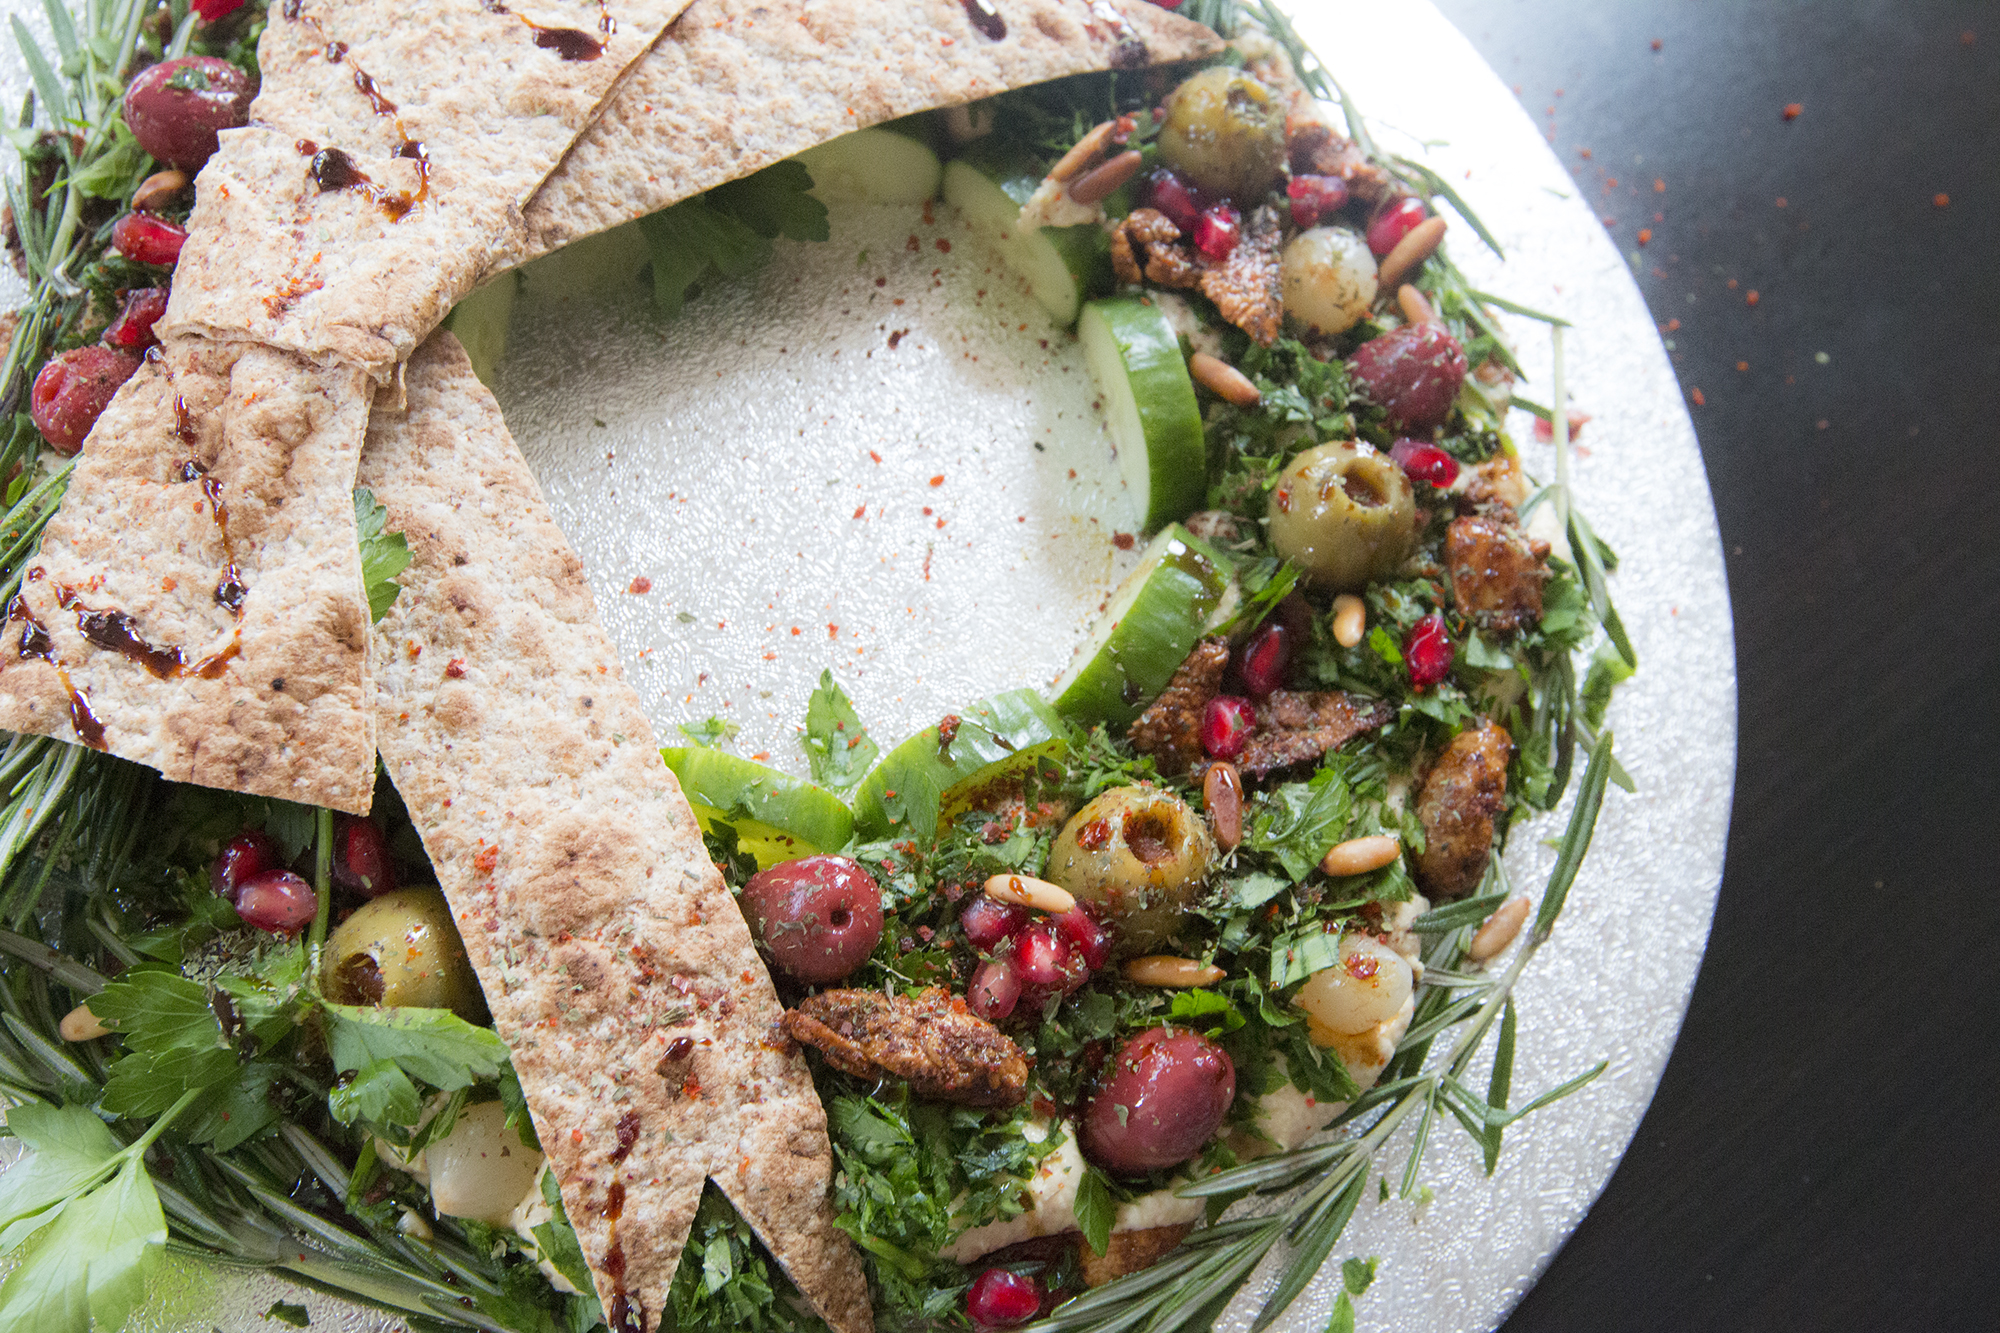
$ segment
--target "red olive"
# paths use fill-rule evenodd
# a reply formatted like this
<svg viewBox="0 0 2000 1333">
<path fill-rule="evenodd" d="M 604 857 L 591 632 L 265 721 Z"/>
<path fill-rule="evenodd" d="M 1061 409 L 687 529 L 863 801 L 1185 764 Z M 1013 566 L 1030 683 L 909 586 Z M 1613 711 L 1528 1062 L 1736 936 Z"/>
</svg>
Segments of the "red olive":
<svg viewBox="0 0 2000 1333">
<path fill-rule="evenodd" d="M 81 447 L 97 419 L 122 384 L 137 370 L 140 358 L 128 352 L 100 345 L 72 349 L 51 359 L 38 374 L 30 390 L 30 409 L 35 425 L 50 445 L 65 454 L 75 454 Z"/>
<path fill-rule="evenodd" d="M 1127 1041 L 1113 1059 L 1082 1119 L 1080 1139 L 1083 1152 L 1098 1165 L 1116 1174 L 1139 1174 L 1176 1165 L 1195 1155 L 1219 1129 L 1234 1099 L 1235 1079 L 1232 1061 L 1220 1047 L 1195 1032 L 1164 1027 L 1145 1031 Z"/>
<path fill-rule="evenodd" d="M 153 327 L 164 314 L 169 296 L 167 288 L 138 288 L 124 292 L 120 312 L 105 332 L 103 341 L 111 346 L 140 353 L 158 342 Z"/>
<path fill-rule="evenodd" d="M 818 855 L 782 863 L 753 875 L 743 889 L 743 904 L 754 931 L 778 966 L 795 978 L 812 984 L 845 978 L 866 960 L 880 940 L 883 924 L 880 890 L 874 879 L 856 862 L 845 857 Z"/>
<path fill-rule="evenodd" d="M 126 88 L 123 103 L 125 121 L 142 148 L 157 159 L 189 173 L 197 172 L 218 147 L 218 131 L 247 124 L 255 91 L 247 73 L 226 61 L 210 57 L 184 57 L 156 63 L 136 76 Z"/>
</svg>

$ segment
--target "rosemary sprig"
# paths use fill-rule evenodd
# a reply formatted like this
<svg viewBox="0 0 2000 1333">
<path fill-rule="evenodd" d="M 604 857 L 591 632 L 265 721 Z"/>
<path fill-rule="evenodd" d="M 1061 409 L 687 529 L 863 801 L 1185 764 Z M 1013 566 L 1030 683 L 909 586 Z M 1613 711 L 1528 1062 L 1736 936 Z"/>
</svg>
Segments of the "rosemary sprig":
<svg viewBox="0 0 2000 1333">
<path fill-rule="evenodd" d="M 1607 731 L 1593 749 L 1532 929 L 1505 973 L 1466 1000 L 1448 1001 L 1419 1034 L 1415 1024 L 1399 1046 L 1400 1053 L 1457 1024 L 1465 1027 L 1441 1062 L 1363 1095 L 1342 1123 L 1361 1131 L 1351 1137 L 1259 1160 L 1192 1182 L 1177 1191 L 1182 1197 L 1234 1199 L 1310 1183 L 1276 1212 L 1200 1230 L 1162 1265 L 1116 1280 L 1059 1307 L 1028 1333 L 1174 1333 L 1208 1326 L 1220 1308 L 1282 1239 L 1289 1248 L 1276 1285 L 1260 1306 L 1252 1333 L 1268 1328 L 1312 1282 L 1350 1218 L 1378 1151 L 1405 1122 L 1417 1118 L 1416 1135 L 1401 1176 L 1404 1195 L 1412 1190 L 1439 1111 L 1447 1113 L 1478 1142 L 1489 1174 L 1497 1162 L 1505 1127 L 1591 1083 L 1608 1066 L 1603 1062 L 1514 1109 L 1508 1109 L 1517 1023 L 1513 992 L 1520 977 L 1550 937 L 1593 836 L 1610 772 L 1612 741 Z M 1500 1030 L 1486 1092 L 1479 1094 L 1464 1082 L 1469 1065 L 1495 1024 Z M 1461 934 L 1480 918 L 1447 908 L 1431 915 L 1433 925 Z M 1426 975 L 1426 998 L 1454 990 L 1458 973 Z M 1492 906 L 1507 894 L 1481 895 Z"/>
</svg>

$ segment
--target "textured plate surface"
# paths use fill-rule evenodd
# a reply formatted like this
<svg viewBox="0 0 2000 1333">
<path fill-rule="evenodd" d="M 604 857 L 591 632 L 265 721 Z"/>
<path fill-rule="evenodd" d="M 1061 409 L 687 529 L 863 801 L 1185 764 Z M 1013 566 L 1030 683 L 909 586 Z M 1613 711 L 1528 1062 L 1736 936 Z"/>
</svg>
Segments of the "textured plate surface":
<svg viewBox="0 0 2000 1333">
<path fill-rule="evenodd" d="M 604 617 L 661 734 L 716 714 L 740 725 L 736 751 L 803 773 L 797 722 L 821 669 L 832 668 L 885 746 L 979 695 L 1054 678 L 1131 555 L 1115 543 L 1132 522 L 1079 352 L 942 204 L 932 210 L 838 209 L 829 245 L 781 245 L 769 269 L 702 295 L 671 325 L 655 319 L 635 277 L 644 256 L 620 233 L 535 270 L 517 306 L 498 396 L 592 578 Z M 1470 1141 L 1447 1124 L 1433 1142 L 1424 1173 L 1428 1202 L 1366 1200 L 1334 1257 L 1380 1255 L 1382 1275 L 1358 1305 L 1362 1328 L 1438 1333 L 1495 1327 L 1543 1268 L 1609 1178 L 1658 1082 L 1692 986 L 1719 881 L 1734 764 L 1735 688 L 1729 614 L 1717 533 L 1694 437 L 1664 352 L 1622 259 L 1512 96 L 1430 5 L 1341 2 L 1302 5 L 1298 25 L 1364 109 L 1383 148 L 1423 159 L 1467 196 L 1507 249 L 1503 266 L 1454 220 L 1450 246 L 1477 286 L 1571 319 L 1566 374 L 1573 405 L 1594 415 L 1575 452 L 1578 502 L 1624 561 L 1612 587 L 1642 663 L 1610 715 L 1639 794 L 1610 793 L 1596 842 L 1555 939 L 1520 985 L 1519 1099 L 1607 1059 L 1608 1073 L 1585 1091 L 1515 1128 L 1490 1182 Z M 274 1298 L 302 1299 L 294 1287 L 178 1269 L 136 1328 L 248 1331 Z M 1536 892 L 1550 865 L 1554 819 L 1518 830 L 1508 860 L 1515 882 Z M 1509 317 L 1532 399 L 1548 401 L 1551 349 L 1544 325 Z M 1323 1329 L 1338 1281 L 1332 1270 L 1296 1306 L 1286 1328 Z M 309 1295 L 317 1328 L 392 1327 Z M 1547 479 L 1553 458 L 1518 412 L 1512 423 L 1532 473 Z M 4 70 L 14 106 L 26 79 L 10 50 Z"/>
</svg>

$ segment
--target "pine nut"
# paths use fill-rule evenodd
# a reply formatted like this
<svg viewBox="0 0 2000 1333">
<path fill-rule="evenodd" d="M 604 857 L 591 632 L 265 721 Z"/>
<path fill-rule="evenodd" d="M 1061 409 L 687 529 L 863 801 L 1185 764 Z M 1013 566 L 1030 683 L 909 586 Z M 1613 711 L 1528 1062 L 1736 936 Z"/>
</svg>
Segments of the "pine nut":
<svg viewBox="0 0 2000 1333">
<path fill-rule="evenodd" d="M 430 1222 L 412 1209 L 404 1208 L 397 1224 L 397 1231 L 403 1235 L 426 1241 L 430 1240 L 434 1233 Z"/>
<path fill-rule="evenodd" d="M 111 1030 L 104 1026 L 86 1004 L 79 1004 L 60 1020 L 58 1028 L 59 1034 L 65 1041 L 80 1042 L 107 1036 Z"/>
<path fill-rule="evenodd" d="M 135 210 L 152 211 L 169 203 L 189 186 L 190 180 L 187 174 L 176 169 L 168 169 L 150 175 L 139 186 L 132 199 L 132 206 Z"/>
<path fill-rule="evenodd" d="M 1207 389 L 1234 405 L 1245 407 L 1253 406 L 1261 400 L 1261 393 L 1253 382 L 1231 365 L 1207 353 L 1197 352 L 1190 357 L 1189 368 L 1194 378 Z"/>
<path fill-rule="evenodd" d="M 1243 789 L 1239 771 L 1234 764 L 1227 761 L 1218 761 L 1210 766 L 1203 778 L 1203 806 L 1208 815 L 1216 842 L 1225 852 L 1240 844 L 1242 831 Z"/>
<path fill-rule="evenodd" d="M 1406 276 L 1417 269 L 1439 246 L 1447 230 L 1446 220 L 1440 216 L 1433 216 L 1420 223 L 1404 236 L 1381 262 L 1377 276 L 1378 288 L 1396 289 Z"/>
<path fill-rule="evenodd" d="M 1496 956 L 1505 950 L 1517 936 L 1528 915 L 1529 899 L 1524 895 L 1517 895 L 1503 903 L 1476 932 L 1468 948 L 1468 957 L 1474 962 L 1483 962 Z"/>
<path fill-rule="evenodd" d="M 1108 146 L 1116 129 L 1117 122 L 1113 120 L 1101 123 L 1083 136 L 1048 172 L 1048 177 L 1058 182 L 1065 182 L 1082 171 L 1102 154 Z"/>
<path fill-rule="evenodd" d="M 1366 605 L 1361 597 L 1351 594 L 1342 594 L 1335 598 L 1333 605 L 1334 615 L 1332 630 L 1336 641 L 1342 647 L 1353 647 L 1359 644 L 1364 636 L 1366 628 Z"/>
<path fill-rule="evenodd" d="M 1415 285 L 1404 283 L 1397 290 L 1397 301 L 1406 321 L 1413 325 L 1437 322 L 1437 315 L 1425 295 Z"/>
<path fill-rule="evenodd" d="M 1069 892 L 1052 883 L 1032 877 L 1012 874 L 996 874 L 987 880 L 983 889 L 987 896 L 997 901 L 1058 915 L 1067 914 L 1075 909 L 1075 899 Z"/>
<path fill-rule="evenodd" d="M 1330 876 L 1350 876 L 1371 872 L 1386 866 L 1397 859 L 1400 854 L 1400 844 L 1398 838 L 1388 835 L 1378 835 L 1348 840 L 1336 845 L 1328 851 L 1321 861 L 1321 869 Z"/>
<path fill-rule="evenodd" d="M 1113 157 L 1075 180 L 1069 187 L 1070 196 L 1078 203 L 1088 205 L 1101 201 L 1127 182 L 1137 171 L 1143 159 L 1141 153 L 1135 150 L 1128 150 Z"/>
<path fill-rule="evenodd" d="M 1126 979 L 1136 984 L 1175 989 L 1212 985 L 1228 975 L 1223 969 L 1187 958 L 1168 955 L 1150 955 L 1128 960 L 1121 969 Z"/>
</svg>

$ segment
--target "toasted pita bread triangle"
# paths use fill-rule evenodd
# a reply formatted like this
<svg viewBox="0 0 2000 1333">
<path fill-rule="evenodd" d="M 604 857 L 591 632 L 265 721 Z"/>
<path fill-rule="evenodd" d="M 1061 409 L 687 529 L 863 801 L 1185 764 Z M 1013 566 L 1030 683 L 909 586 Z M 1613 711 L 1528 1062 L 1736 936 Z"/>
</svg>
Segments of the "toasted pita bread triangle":
<svg viewBox="0 0 2000 1333">
<path fill-rule="evenodd" d="M 782 1009 L 736 905 L 706 853 L 696 824 L 601 625 L 587 583 L 499 414 L 455 338 L 438 332 L 409 364 L 407 412 L 375 414 L 360 469 L 414 555 L 397 602 L 376 629 L 379 738 L 385 764 L 419 829 L 518 1075 L 607 1312 L 621 1299 L 645 1313 L 632 1327 L 658 1323 L 706 1177 L 715 1180 L 836 1333 L 864 1331 L 873 1325 L 860 1261 L 827 1208 L 832 1161 L 824 1113 L 802 1058 L 773 1028 Z"/>
<path fill-rule="evenodd" d="M 818 0 L 696 0 L 635 68 L 621 89 L 528 206 L 524 248 L 493 267 L 505 268 L 652 212 L 858 128 L 1076 73 L 1172 62 L 1213 54 L 1223 45 L 1212 31 L 1142 0 Z M 970 15 L 975 3 L 1001 16 L 1006 35 L 988 38 Z"/>
</svg>

